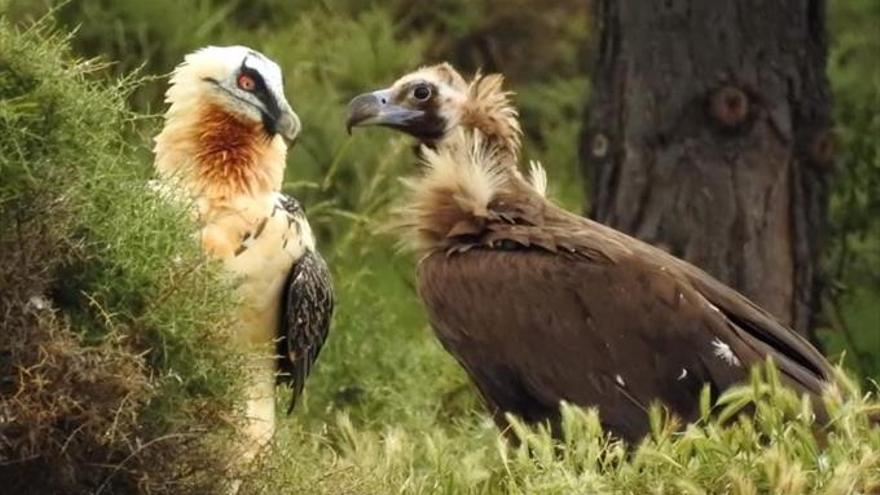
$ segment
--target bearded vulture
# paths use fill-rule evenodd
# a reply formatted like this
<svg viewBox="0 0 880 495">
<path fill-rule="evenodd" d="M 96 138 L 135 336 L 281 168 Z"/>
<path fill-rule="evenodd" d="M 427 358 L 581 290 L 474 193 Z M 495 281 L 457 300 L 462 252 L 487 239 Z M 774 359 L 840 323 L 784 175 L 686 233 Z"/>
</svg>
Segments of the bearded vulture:
<svg viewBox="0 0 880 495">
<path fill-rule="evenodd" d="M 771 357 L 788 385 L 811 396 L 820 420 L 826 419 L 818 397 L 831 380 L 832 370 L 825 358 L 809 343 L 746 298 L 689 263 L 613 229 L 564 210 L 543 197 L 517 170 L 521 134 L 516 113 L 498 75 L 478 76 L 469 85 L 446 63 L 405 75 L 389 88 L 357 96 L 349 105 L 348 126 L 385 125 L 420 139 L 425 167 L 409 183 L 409 195 L 400 218 L 420 255 L 417 270 L 418 290 L 438 339 L 469 373 L 502 431 L 508 427 L 504 413 L 512 413 L 531 423 L 549 423 L 553 432 L 559 433 L 559 401 L 597 408 L 604 429 L 633 445 L 650 431 L 648 409 L 657 400 L 685 422 L 698 419 L 700 390 L 708 384 L 714 396 L 747 378 L 750 367 Z"/>
<path fill-rule="evenodd" d="M 187 56 L 174 72 L 166 96 L 165 126 L 155 140 L 155 166 L 160 190 L 170 194 L 198 220 L 201 246 L 208 257 L 220 260 L 227 272 L 238 280 L 237 291 L 241 304 L 236 315 L 235 344 L 254 353 L 247 366 L 246 431 L 248 442 L 244 458 L 253 458 L 275 432 L 275 380 L 287 381 L 293 389 L 291 410 L 328 334 L 333 305 L 333 295 L 328 268 L 315 246 L 315 240 L 301 204 L 295 199 L 280 192 L 288 147 L 300 132 L 300 120 L 285 99 L 280 67 L 261 53 L 241 46 L 203 48 Z"/>
</svg>

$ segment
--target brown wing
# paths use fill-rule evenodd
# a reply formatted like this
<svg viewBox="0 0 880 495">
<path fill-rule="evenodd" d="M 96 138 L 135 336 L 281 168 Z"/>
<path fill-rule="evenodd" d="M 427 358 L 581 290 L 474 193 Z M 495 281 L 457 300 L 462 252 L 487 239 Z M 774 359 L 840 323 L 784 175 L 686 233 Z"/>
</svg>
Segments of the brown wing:
<svg viewBox="0 0 880 495">
<path fill-rule="evenodd" d="M 610 239 L 627 246 L 631 256 L 668 269 L 687 281 L 706 301 L 712 309 L 723 313 L 728 325 L 746 347 L 762 356 L 772 355 L 781 372 L 795 385 L 818 395 L 822 393 L 826 384 L 833 379 L 832 367 L 825 357 L 805 339 L 781 323 L 766 311 L 735 290 L 725 285 L 695 266 L 641 241 L 614 230 L 604 225 L 578 217 L 579 228 L 574 235 L 580 238 L 578 244 L 584 241 L 584 234 L 590 235 L 592 240 L 598 239 L 603 240 Z"/>
<path fill-rule="evenodd" d="M 288 414 L 293 410 L 303 390 L 306 381 L 316 361 L 328 335 L 334 304 L 332 284 L 329 270 L 324 260 L 317 252 L 308 251 L 293 265 L 287 284 L 282 311 L 281 327 L 279 331 L 278 346 L 280 381 L 287 382 L 293 391 L 291 401 L 288 407 Z"/>
<path fill-rule="evenodd" d="M 514 412 L 528 421 L 557 420 L 559 400 L 598 408 L 605 427 L 626 440 L 635 441 L 648 432 L 647 407 L 657 399 L 686 421 L 698 415 L 698 398 L 704 383 L 708 383 L 716 393 L 745 378 L 749 365 L 763 359 L 762 349 L 748 343 L 723 311 L 715 310 L 685 277 L 666 267 L 654 265 L 637 255 L 618 256 L 613 260 L 524 248 L 504 250 L 477 247 L 450 255 L 434 254 L 423 260 L 419 267 L 419 289 L 439 339 L 468 371 L 503 427 L 503 412 Z"/>
<path fill-rule="evenodd" d="M 828 382 L 832 380 L 834 375 L 830 364 L 824 356 L 804 338 L 781 323 L 764 310 L 736 291 L 724 285 L 704 272 L 691 265 L 687 265 L 687 275 L 689 280 L 699 292 L 725 315 L 731 327 L 744 344 L 761 355 L 772 355 L 781 372 L 791 380 L 812 393 L 819 396 Z"/>
<path fill-rule="evenodd" d="M 723 284 L 695 266 L 641 241 L 596 222 L 574 215 L 550 204 L 547 217 L 555 220 L 555 226 L 547 228 L 529 229 L 534 231 L 548 230 L 554 233 L 554 242 L 573 245 L 580 251 L 609 253 L 615 261 L 623 254 L 664 270 L 668 270 L 691 286 L 702 296 L 709 307 L 723 314 L 729 329 L 736 333 L 740 344 L 762 357 L 762 361 L 770 354 L 782 373 L 795 388 L 801 388 L 820 396 L 828 382 L 833 381 L 834 374 L 831 365 L 823 355 L 805 339 L 781 323 L 763 309 L 735 290 Z M 511 227 L 501 226 L 501 234 L 505 235 Z M 825 411 L 817 410 L 822 420 Z"/>
</svg>

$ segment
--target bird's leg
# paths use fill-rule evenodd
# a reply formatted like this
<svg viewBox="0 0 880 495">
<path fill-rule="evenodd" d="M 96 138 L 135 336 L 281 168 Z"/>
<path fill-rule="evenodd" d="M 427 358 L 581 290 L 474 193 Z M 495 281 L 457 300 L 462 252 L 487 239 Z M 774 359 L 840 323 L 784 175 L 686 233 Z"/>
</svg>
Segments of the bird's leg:
<svg viewBox="0 0 880 495">
<path fill-rule="evenodd" d="M 243 460 L 249 464 L 263 449 L 272 439 L 275 429 L 275 401 L 274 396 L 275 382 L 274 357 L 260 357 L 251 371 L 250 381 L 247 392 L 245 433 L 247 442 L 243 456 Z"/>
<path fill-rule="evenodd" d="M 273 437 L 275 429 L 275 351 L 251 341 L 245 336 L 240 336 L 240 344 L 250 347 L 244 369 L 245 393 L 244 421 L 235 458 L 236 467 L 234 471 L 245 476 L 254 469 L 257 458 L 267 448 Z M 237 478 L 232 484 L 230 494 L 235 495 L 239 490 L 242 480 Z"/>
</svg>

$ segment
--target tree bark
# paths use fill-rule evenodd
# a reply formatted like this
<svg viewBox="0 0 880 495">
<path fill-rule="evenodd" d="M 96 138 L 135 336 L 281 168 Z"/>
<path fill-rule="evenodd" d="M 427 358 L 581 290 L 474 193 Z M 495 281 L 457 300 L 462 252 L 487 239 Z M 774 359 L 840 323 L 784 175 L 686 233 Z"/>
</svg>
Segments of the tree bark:
<svg viewBox="0 0 880 495">
<path fill-rule="evenodd" d="M 596 0 L 600 45 L 593 100 L 588 108 L 581 149 L 582 165 L 591 179 L 592 217 L 662 248 L 697 265 L 744 294 L 801 333 L 810 335 L 818 299 L 820 239 L 826 223 L 827 179 L 833 163 L 830 90 L 825 74 L 827 51 L 824 0 L 727 0 L 720 2 L 689 0 Z"/>
</svg>

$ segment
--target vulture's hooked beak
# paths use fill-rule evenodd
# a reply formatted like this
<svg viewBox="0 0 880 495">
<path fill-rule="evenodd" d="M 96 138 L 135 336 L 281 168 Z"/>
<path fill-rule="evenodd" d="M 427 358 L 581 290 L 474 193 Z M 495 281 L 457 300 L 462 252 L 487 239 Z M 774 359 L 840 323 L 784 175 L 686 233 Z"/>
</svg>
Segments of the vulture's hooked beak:
<svg viewBox="0 0 880 495">
<path fill-rule="evenodd" d="M 348 106 L 348 116 L 346 124 L 347 129 L 350 135 L 353 127 L 359 126 L 378 125 L 401 129 L 404 129 L 415 120 L 423 116 L 424 112 L 420 110 L 411 109 L 391 102 L 391 90 L 385 89 L 357 96 L 351 100 Z"/>
<path fill-rule="evenodd" d="M 279 134 L 290 144 L 294 143 L 301 130 L 301 122 L 298 116 L 289 105 L 285 105 L 275 122 L 276 132 Z"/>
</svg>

